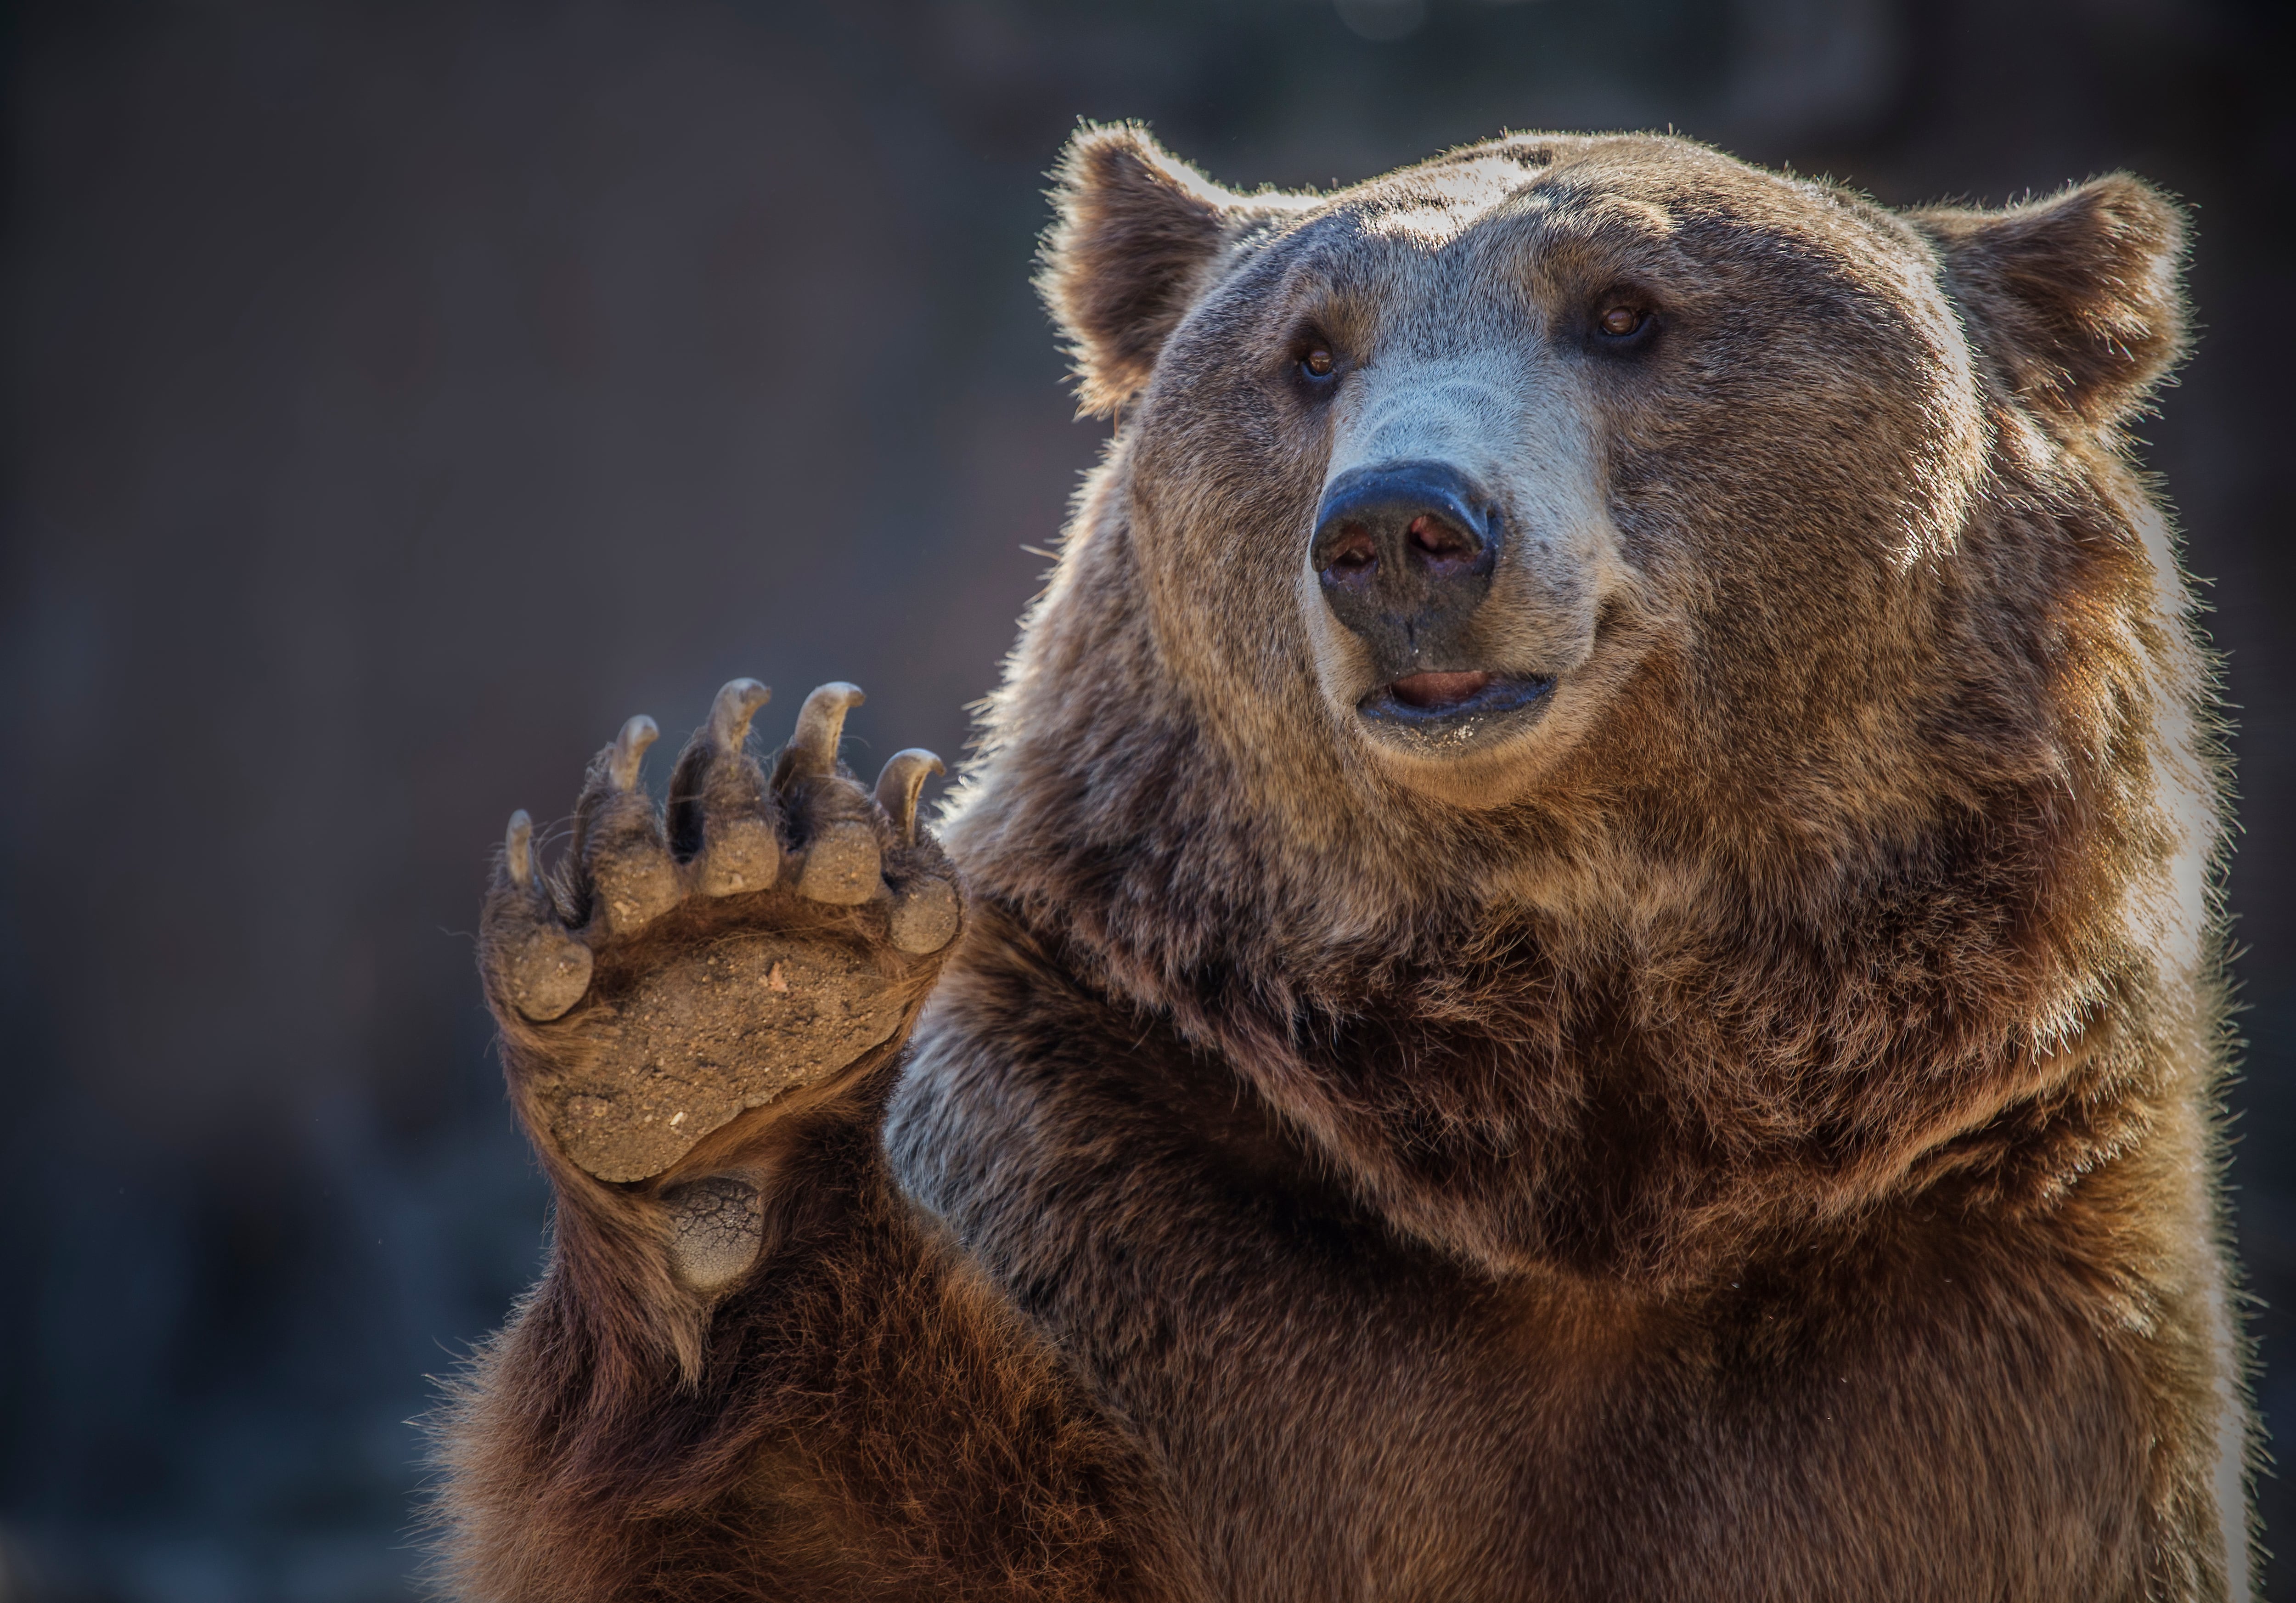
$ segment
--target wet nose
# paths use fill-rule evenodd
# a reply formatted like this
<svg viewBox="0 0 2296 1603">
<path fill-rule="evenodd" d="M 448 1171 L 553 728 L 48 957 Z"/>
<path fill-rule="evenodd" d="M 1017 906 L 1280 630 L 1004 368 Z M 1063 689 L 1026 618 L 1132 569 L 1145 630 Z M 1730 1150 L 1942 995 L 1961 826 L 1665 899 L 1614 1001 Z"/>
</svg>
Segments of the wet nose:
<svg viewBox="0 0 2296 1603">
<path fill-rule="evenodd" d="M 1466 621 L 1487 596 L 1504 532 L 1494 500 L 1467 473 L 1443 463 L 1414 460 L 1352 469 L 1328 486 L 1320 506 L 1309 557 L 1332 615 L 1372 646 L 1383 671 L 1395 675 L 1465 665 L 1441 660 L 1458 654 Z"/>
</svg>

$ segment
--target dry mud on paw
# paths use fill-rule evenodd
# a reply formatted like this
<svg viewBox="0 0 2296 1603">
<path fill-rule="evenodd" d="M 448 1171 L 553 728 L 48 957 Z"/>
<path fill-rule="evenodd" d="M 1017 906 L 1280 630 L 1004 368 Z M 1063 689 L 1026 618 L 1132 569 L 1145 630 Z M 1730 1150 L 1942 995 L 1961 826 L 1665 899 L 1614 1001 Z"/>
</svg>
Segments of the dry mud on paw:
<svg viewBox="0 0 2296 1603">
<path fill-rule="evenodd" d="M 784 1090 L 824 1080 L 894 1035 L 903 1015 L 904 999 L 859 951 L 817 941 L 756 936 L 699 949 L 643 976 L 619 1002 L 615 1023 L 603 1032 L 590 1062 L 568 1071 L 543 1093 L 553 1132 L 568 1155 L 590 1173 L 607 1181 L 634 1181 L 661 1173 L 707 1134 L 747 1108 L 763 1105 Z"/>
</svg>

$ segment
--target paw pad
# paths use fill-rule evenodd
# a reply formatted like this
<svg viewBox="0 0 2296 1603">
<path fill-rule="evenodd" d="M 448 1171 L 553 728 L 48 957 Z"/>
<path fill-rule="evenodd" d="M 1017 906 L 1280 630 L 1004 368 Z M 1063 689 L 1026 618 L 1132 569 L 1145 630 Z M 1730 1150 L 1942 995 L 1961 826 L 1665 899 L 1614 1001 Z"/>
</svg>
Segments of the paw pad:
<svg viewBox="0 0 2296 1603">
<path fill-rule="evenodd" d="M 862 693 L 840 682 L 811 694 L 770 778 L 748 751 L 750 719 L 768 693 L 753 679 L 726 685 L 674 769 L 666 812 L 657 810 L 641 785 L 644 756 L 658 733 L 651 719 L 633 718 L 594 762 L 576 813 L 574 844 L 554 892 L 540 875 L 525 814 L 514 817 L 482 944 L 492 994 L 528 1024 L 510 1034 L 553 1142 L 596 1178 L 627 1182 L 658 1175 L 740 1112 L 832 1075 L 891 1039 L 920 992 L 914 959 L 946 949 L 962 925 L 961 898 L 940 850 L 915 830 L 918 791 L 939 760 L 917 749 L 897 752 L 870 793 L 837 766 L 844 716 Z M 581 921 L 578 930 L 561 923 L 562 906 Z M 602 971 L 613 977 L 594 998 Z"/>
<path fill-rule="evenodd" d="M 699 1139 L 749 1107 L 758 1106 L 796 1087 L 824 1080 L 892 1037 L 906 1013 L 908 996 L 892 990 L 865 953 L 806 938 L 758 935 L 674 957 L 617 1001 L 611 1032 L 601 1032 L 589 1062 L 567 1071 L 541 1094 L 553 1135 L 568 1155 L 587 1171 L 610 1182 L 644 1180 L 668 1168 Z"/>
</svg>

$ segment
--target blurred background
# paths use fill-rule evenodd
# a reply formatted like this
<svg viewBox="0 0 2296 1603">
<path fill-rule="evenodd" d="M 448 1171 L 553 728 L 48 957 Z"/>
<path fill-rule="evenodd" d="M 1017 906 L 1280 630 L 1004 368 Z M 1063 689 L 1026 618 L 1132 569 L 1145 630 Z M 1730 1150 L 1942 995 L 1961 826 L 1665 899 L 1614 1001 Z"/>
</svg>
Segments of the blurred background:
<svg viewBox="0 0 2296 1603">
<path fill-rule="evenodd" d="M 6 452 L 0 484 L 0 1599 L 352 1603 L 410 1597 L 419 1412 L 538 1267 L 546 1194 L 504 1106 L 469 937 L 488 855 L 512 808 L 562 813 L 587 755 L 640 709 L 679 739 L 726 678 L 753 672 L 780 693 L 760 722 L 776 739 L 810 684 L 850 677 L 873 696 L 852 723 L 857 768 L 913 742 L 957 753 L 1074 488 L 1106 430 L 1072 421 L 1054 338 L 1027 285 L 1045 171 L 1077 119 L 1141 118 L 1217 178 L 1243 186 L 1344 183 L 1501 127 L 1677 127 L 1757 160 L 1844 177 L 1893 204 L 1950 196 L 1995 202 L 2126 166 L 2197 206 L 2192 284 L 2206 333 L 2144 446 L 2174 491 L 2237 706 L 2243 837 L 2230 875 L 2250 1040 L 2234 1180 L 2269 1418 L 2296 1429 L 2296 639 L 2288 404 L 2296 137 L 2286 6 L 2255 0 L 1018 0 L 72 3 L 12 6 L 0 22 L 5 179 L 0 253 Z M 2266 1484 L 2266 1517 L 2296 1555 L 2290 1484 Z"/>
</svg>

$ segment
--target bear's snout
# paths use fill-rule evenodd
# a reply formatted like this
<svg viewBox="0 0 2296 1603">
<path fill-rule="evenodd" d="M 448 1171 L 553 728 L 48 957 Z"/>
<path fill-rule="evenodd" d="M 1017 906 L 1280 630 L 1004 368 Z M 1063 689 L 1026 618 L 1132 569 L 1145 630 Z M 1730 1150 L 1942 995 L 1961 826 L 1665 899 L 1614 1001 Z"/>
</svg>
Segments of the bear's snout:
<svg viewBox="0 0 2296 1603">
<path fill-rule="evenodd" d="M 1350 469 L 1332 481 L 1320 504 L 1308 555 L 1325 604 L 1335 620 L 1362 643 L 1377 684 L 1357 711 L 1376 723 L 1447 735 L 1484 715 L 1528 709 L 1552 687 L 1548 678 L 1500 675 L 1479 657 L 1472 624 L 1488 597 L 1507 528 L 1497 501 L 1471 474 L 1443 462 L 1409 459 Z"/>
<path fill-rule="evenodd" d="M 1462 471 L 1437 461 L 1386 463 L 1351 470 L 1331 483 L 1319 507 L 1309 557 L 1332 614 L 1369 647 L 1384 681 L 1427 672 L 1479 670 L 1485 665 L 1464 660 L 1465 624 L 1488 595 L 1504 530 L 1494 498 Z"/>
</svg>

